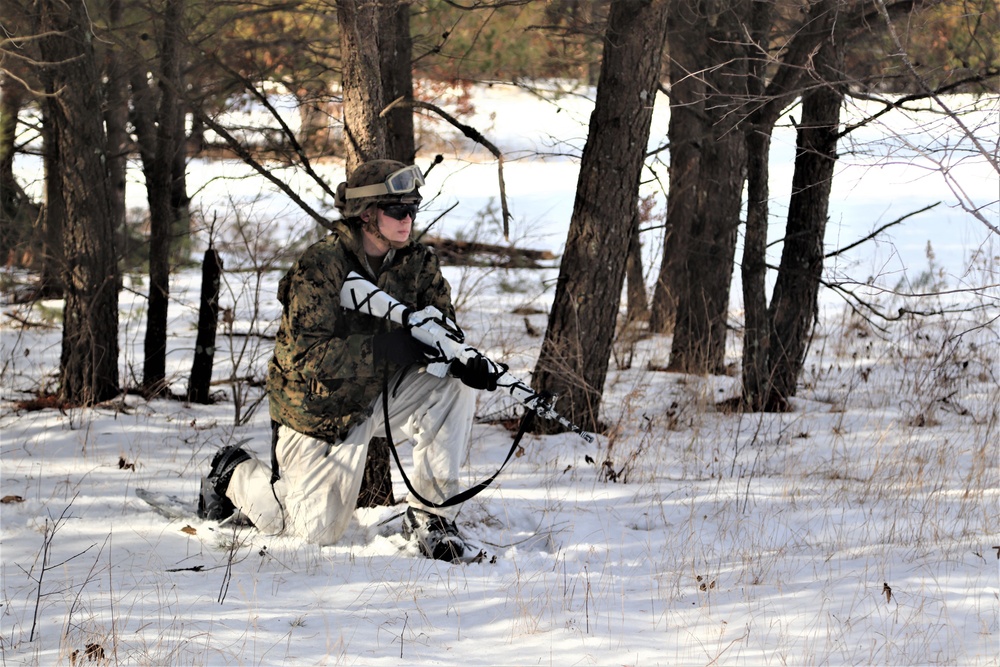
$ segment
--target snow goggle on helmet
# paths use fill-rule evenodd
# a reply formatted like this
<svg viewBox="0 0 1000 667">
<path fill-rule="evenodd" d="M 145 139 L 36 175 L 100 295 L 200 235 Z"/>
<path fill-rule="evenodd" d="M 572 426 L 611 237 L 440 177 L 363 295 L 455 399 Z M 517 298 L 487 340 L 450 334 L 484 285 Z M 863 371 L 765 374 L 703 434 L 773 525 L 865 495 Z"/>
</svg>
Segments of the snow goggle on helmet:
<svg viewBox="0 0 1000 667">
<path fill-rule="evenodd" d="M 415 165 L 410 165 L 391 173 L 380 183 L 373 184 L 350 188 L 345 188 L 344 199 L 354 199 L 372 197 L 377 197 L 385 195 L 400 195 L 413 192 L 419 187 L 424 185 L 424 178 L 419 168 Z"/>
</svg>

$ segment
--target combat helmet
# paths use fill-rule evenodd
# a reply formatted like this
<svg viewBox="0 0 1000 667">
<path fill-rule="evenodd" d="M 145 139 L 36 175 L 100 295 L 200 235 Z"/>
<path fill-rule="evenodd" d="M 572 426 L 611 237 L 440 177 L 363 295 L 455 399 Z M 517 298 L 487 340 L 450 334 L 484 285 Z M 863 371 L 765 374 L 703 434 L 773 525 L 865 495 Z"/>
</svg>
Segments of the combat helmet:
<svg viewBox="0 0 1000 667">
<path fill-rule="evenodd" d="M 417 166 L 404 164 L 394 160 L 372 160 L 359 165 L 350 175 L 347 181 L 337 185 L 335 204 L 345 218 L 357 217 L 369 206 L 376 203 L 419 203 L 421 199 L 418 189 L 424 182 L 423 175 Z"/>
</svg>

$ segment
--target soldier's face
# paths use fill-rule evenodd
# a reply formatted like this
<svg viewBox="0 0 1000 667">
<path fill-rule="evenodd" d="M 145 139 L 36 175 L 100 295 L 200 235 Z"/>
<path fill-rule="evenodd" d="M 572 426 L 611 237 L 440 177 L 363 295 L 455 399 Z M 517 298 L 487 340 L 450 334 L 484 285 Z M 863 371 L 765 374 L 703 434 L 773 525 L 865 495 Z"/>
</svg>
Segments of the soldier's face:
<svg viewBox="0 0 1000 667">
<path fill-rule="evenodd" d="M 413 221 L 411 215 L 404 215 L 402 219 L 397 219 L 389 215 L 381 209 L 377 209 L 377 226 L 382 235 L 393 245 L 400 244 L 404 245 L 408 242 L 412 229 Z"/>
</svg>

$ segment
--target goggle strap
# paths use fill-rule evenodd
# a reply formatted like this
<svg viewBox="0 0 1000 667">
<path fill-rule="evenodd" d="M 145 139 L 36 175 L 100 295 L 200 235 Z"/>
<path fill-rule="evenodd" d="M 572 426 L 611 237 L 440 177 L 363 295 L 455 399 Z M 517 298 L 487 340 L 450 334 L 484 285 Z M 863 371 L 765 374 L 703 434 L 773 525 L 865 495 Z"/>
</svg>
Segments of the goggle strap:
<svg viewBox="0 0 1000 667">
<path fill-rule="evenodd" d="M 369 185 L 346 189 L 344 195 L 345 199 L 353 199 L 377 196 L 389 194 L 387 186 L 383 183 Z"/>
<path fill-rule="evenodd" d="M 374 197 L 389 194 L 405 194 L 413 191 L 418 187 L 424 185 L 424 180 L 419 168 L 414 165 L 410 165 L 388 175 L 383 183 L 345 189 L 344 199 L 355 199 L 367 197 Z M 402 177 L 404 181 L 403 187 L 399 187 L 392 182 Z"/>
</svg>

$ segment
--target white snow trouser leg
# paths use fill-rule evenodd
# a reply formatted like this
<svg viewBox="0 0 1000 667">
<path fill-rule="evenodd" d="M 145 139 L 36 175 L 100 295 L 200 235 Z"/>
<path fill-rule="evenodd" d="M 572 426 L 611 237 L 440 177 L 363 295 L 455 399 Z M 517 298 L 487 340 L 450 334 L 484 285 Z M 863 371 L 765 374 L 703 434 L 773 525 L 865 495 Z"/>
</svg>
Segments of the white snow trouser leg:
<svg viewBox="0 0 1000 667">
<path fill-rule="evenodd" d="M 284 530 L 320 545 L 332 544 L 343 535 L 354 512 L 363 476 L 369 441 L 385 432 L 382 399 L 380 394 L 373 404 L 371 416 L 350 431 L 344 441 L 334 446 L 284 427 L 279 428 L 277 447 L 281 478 L 271 490 L 269 467 L 254 458 L 236 467 L 226 495 L 262 532 L 275 533 Z M 397 445 L 408 439 L 413 441 L 413 470 L 408 475 L 417 492 L 432 502 L 440 502 L 460 491 L 459 469 L 467 454 L 475 406 L 475 392 L 454 378 L 438 378 L 425 372 L 409 371 L 396 388 L 396 380 L 390 381 L 389 418 L 393 440 Z M 433 511 L 453 519 L 459 510 L 454 507 Z M 415 498 L 409 497 L 409 505 L 422 507 Z"/>
</svg>

